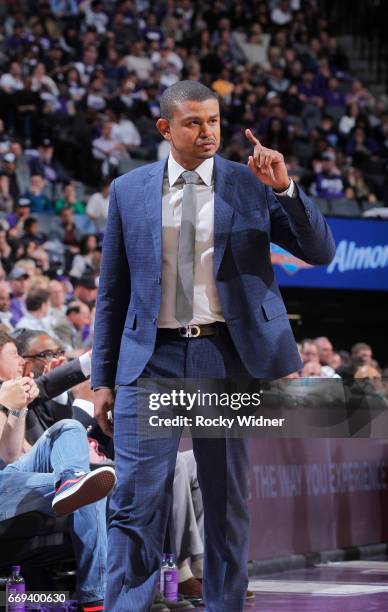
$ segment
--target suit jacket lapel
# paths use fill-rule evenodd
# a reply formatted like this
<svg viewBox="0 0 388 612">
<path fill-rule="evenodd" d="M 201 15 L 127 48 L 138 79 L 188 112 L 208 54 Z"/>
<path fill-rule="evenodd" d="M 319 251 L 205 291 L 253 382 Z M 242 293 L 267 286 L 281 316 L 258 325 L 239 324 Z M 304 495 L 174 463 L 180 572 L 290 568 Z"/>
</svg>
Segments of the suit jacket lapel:
<svg viewBox="0 0 388 612">
<path fill-rule="evenodd" d="M 214 275 L 216 280 L 218 272 L 224 253 L 228 237 L 231 231 L 234 209 L 228 202 L 233 202 L 234 198 L 234 193 L 236 185 L 234 181 L 234 172 L 223 158 L 217 155 L 215 158 L 215 173 L 214 218 Z"/>
<path fill-rule="evenodd" d="M 162 257 L 162 207 L 163 185 L 164 173 L 167 160 L 163 160 L 154 165 L 150 171 L 144 186 L 145 205 L 147 214 L 147 218 L 151 231 L 156 261 L 161 271 Z"/>
</svg>

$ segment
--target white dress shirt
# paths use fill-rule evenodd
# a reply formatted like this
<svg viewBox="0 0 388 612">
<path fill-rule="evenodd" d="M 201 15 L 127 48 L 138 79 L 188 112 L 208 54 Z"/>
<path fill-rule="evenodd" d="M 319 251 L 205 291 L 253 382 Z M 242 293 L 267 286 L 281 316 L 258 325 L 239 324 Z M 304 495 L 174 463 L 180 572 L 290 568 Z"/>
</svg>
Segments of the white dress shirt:
<svg viewBox="0 0 388 612">
<path fill-rule="evenodd" d="M 210 158 L 201 163 L 195 170 L 202 179 L 202 184 L 195 185 L 197 202 L 196 220 L 193 317 L 190 323 L 206 324 L 218 321 L 224 321 L 214 277 L 213 268 L 214 240 L 214 186 L 213 175 L 214 159 Z M 181 326 L 175 317 L 175 310 L 178 246 L 182 207 L 182 200 L 184 183 L 177 180 L 186 169 L 179 165 L 170 154 L 167 167 L 168 175 L 164 180 L 162 204 L 162 296 L 161 307 L 158 319 L 158 327 L 167 328 L 176 328 Z"/>
</svg>

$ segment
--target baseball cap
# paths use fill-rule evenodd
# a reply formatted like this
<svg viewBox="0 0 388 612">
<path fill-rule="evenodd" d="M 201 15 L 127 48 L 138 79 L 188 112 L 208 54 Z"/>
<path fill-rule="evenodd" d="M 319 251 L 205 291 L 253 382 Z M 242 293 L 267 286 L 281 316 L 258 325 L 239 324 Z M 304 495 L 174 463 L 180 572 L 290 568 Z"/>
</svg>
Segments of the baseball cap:
<svg viewBox="0 0 388 612">
<path fill-rule="evenodd" d="M 8 277 L 8 280 L 19 280 L 23 278 L 27 279 L 31 276 L 26 272 L 26 270 L 20 267 L 14 267 L 10 273 Z"/>
<path fill-rule="evenodd" d="M 52 141 L 48 138 L 44 138 L 46 139 L 43 139 L 41 146 L 46 147 L 51 147 L 53 146 Z"/>
<path fill-rule="evenodd" d="M 9 152 L 5 154 L 3 158 L 3 161 L 7 163 L 13 163 L 16 161 L 16 157 L 14 153 L 10 152 Z"/>
<path fill-rule="evenodd" d="M 84 275 L 74 280 L 76 286 L 80 286 L 84 287 L 88 289 L 97 289 L 96 280 L 94 276 L 87 274 L 89 275 Z"/>
<path fill-rule="evenodd" d="M 30 198 L 26 197 L 21 197 L 17 200 L 17 204 L 15 204 L 19 207 L 26 207 L 31 206 L 31 202 Z"/>
<path fill-rule="evenodd" d="M 327 151 L 323 153 L 321 157 L 322 157 L 322 160 L 336 161 L 336 157 L 334 153 L 329 151 Z"/>
</svg>

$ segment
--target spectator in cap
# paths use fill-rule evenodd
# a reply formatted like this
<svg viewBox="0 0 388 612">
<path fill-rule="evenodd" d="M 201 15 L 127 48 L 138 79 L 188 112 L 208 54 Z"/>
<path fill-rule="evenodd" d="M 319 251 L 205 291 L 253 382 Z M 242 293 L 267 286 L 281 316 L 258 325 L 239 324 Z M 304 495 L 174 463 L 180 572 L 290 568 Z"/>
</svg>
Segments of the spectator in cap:
<svg viewBox="0 0 388 612">
<path fill-rule="evenodd" d="M 43 289 L 32 289 L 28 291 L 26 298 L 26 314 L 20 319 L 16 325 L 16 329 L 24 329 L 44 331 L 50 335 L 54 335 L 54 331 L 52 327 L 50 319 L 48 315 L 50 306 L 49 301 L 49 292 Z"/>
<path fill-rule="evenodd" d="M 54 149 L 53 144 L 50 139 L 45 138 L 39 147 L 39 156 L 31 161 L 31 174 L 38 174 L 45 178 L 50 184 L 58 182 L 64 182 L 69 179 L 68 173 L 65 170 L 60 162 L 55 159 L 54 154 Z"/>
<path fill-rule="evenodd" d="M 11 290 L 12 293 L 11 306 L 12 317 L 11 322 L 14 327 L 17 323 L 27 312 L 25 302 L 30 283 L 30 275 L 22 268 L 18 267 L 14 267 L 11 272 L 8 278 L 10 282 Z"/>
<path fill-rule="evenodd" d="M 336 157 L 334 153 L 330 151 L 322 153 L 320 162 L 316 163 L 315 168 L 315 175 L 313 184 L 311 188 L 311 193 L 317 197 L 329 199 L 344 198 L 345 196 L 346 185 L 344 177 L 336 165 Z"/>
<path fill-rule="evenodd" d="M 10 228 L 15 228 L 19 229 L 20 234 L 21 233 L 25 219 L 30 215 L 31 207 L 31 200 L 26 196 L 21 196 L 17 201 L 15 207 L 15 211 L 10 213 L 7 217 L 7 221 L 9 224 Z"/>
</svg>

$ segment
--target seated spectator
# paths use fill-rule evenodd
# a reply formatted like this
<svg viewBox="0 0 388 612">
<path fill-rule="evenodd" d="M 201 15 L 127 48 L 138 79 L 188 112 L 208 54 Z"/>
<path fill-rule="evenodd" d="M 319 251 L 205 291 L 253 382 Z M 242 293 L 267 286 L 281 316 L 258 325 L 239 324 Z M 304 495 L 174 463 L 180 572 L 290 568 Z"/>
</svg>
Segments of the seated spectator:
<svg viewBox="0 0 388 612">
<path fill-rule="evenodd" d="M 85 303 L 73 301 L 68 306 L 66 312 L 66 322 L 57 323 L 54 328 L 54 334 L 61 342 L 66 349 L 67 352 L 78 351 L 84 347 L 84 341 L 83 334 L 84 330 L 89 328 L 90 324 L 90 309 Z"/>
<path fill-rule="evenodd" d="M 25 420 L 29 404 L 37 397 L 38 391 L 37 385 L 31 378 L 25 377 L 18 380 L 12 380 L 22 376 L 24 361 L 18 354 L 13 339 L 3 333 L 0 337 L 0 380 L 7 381 L 0 390 L 0 397 L 3 407 L 0 416 L 0 447 L 1 469 L 0 474 L 1 504 L 1 514 L 10 518 L 34 511 L 41 512 L 50 516 L 73 514 L 73 519 L 70 523 L 74 542 L 74 553 L 78 563 L 77 576 L 77 591 L 81 610 L 91 606 L 96 610 L 103 610 L 106 569 L 106 509 L 105 498 L 114 486 L 116 480 L 112 467 L 102 467 L 90 473 L 88 447 L 85 429 L 76 421 L 64 420 L 57 423 L 44 434 L 30 451 L 23 454 L 23 443 L 25 431 Z"/>
<path fill-rule="evenodd" d="M 22 70 L 21 64 L 17 61 L 11 61 L 8 68 L 8 72 L 3 73 L 0 79 L 0 87 L 6 94 L 11 94 L 23 89 Z"/>
<path fill-rule="evenodd" d="M 86 274 L 78 278 L 74 278 L 74 297 L 78 300 L 86 304 L 90 307 L 94 305 L 97 295 L 97 286 L 95 278 L 90 274 Z"/>
<path fill-rule="evenodd" d="M 45 331 L 47 334 L 55 335 L 49 316 L 49 293 L 42 289 L 31 289 L 27 294 L 25 304 L 27 313 L 16 323 L 16 329 L 24 329 Z"/>
<path fill-rule="evenodd" d="M 340 84 L 337 78 L 331 76 L 328 80 L 323 93 L 323 98 L 326 105 L 335 107 L 338 106 L 345 106 L 345 96 L 340 89 Z"/>
<path fill-rule="evenodd" d="M 280 0 L 277 6 L 272 10 L 271 15 L 271 19 L 273 23 L 279 26 L 283 26 L 291 22 L 292 18 L 292 14 L 291 1 L 289 0 Z"/>
<path fill-rule="evenodd" d="M 108 176 L 117 169 L 120 162 L 123 158 L 129 158 L 124 144 L 116 140 L 113 135 L 113 122 L 108 121 L 103 124 L 101 132 L 101 136 L 93 140 L 92 145 L 92 153 L 94 158 L 102 162 L 101 169 L 103 176 Z"/>
<path fill-rule="evenodd" d="M 375 366 L 375 362 L 373 362 L 373 355 L 371 346 L 362 342 L 360 342 L 353 345 L 351 349 L 351 358 L 353 365 L 357 367 L 360 366 Z"/>
<path fill-rule="evenodd" d="M 321 157 L 321 163 L 316 165 L 315 176 L 311 190 L 313 195 L 322 198 L 330 199 L 345 198 L 346 182 L 340 171 L 337 167 L 335 162 L 336 158 L 334 153 L 330 152 L 324 152 Z"/>
<path fill-rule="evenodd" d="M 38 149 L 39 156 L 31 161 L 31 174 L 38 174 L 51 184 L 58 182 L 64 182 L 68 179 L 68 175 L 59 161 L 55 159 L 53 143 L 52 145 L 51 139 L 45 138 L 42 142 Z"/>
<path fill-rule="evenodd" d="M 40 96 L 37 92 L 32 90 L 32 76 L 27 76 L 24 80 L 23 88 L 14 93 L 13 98 L 13 103 L 15 111 L 15 131 L 18 137 L 30 145 L 35 137 L 37 121 L 42 111 L 43 102 Z"/>
<path fill-rule="evenodd" d="M 315 361 L 307 361 L 305 362 L 301 371 L 300 375 L 302 378 L 306 377 L 322 377 L 322 368 L 321 364 L 317 361 L 313 360 Z"/>
<path fill-rule="evenodd" d="M 7 235 L 6 231 L 0 227 L 0 262 L 2 266 L 6 273 L 9 273 L 12 268 L 13 264 L 13 256 L 12 249 L 9 242 L 8 243 Z"/>
<path fill-rule="evenodd" d="M 72 387 L 83 382 L 90 376 L 91 364 L 90 352 L 86 353 L 68 363 L 65 355 L 65 351 L 56 339 L 43 332 L 27 330 L 17 330 L 13 335 L 18 352 L 24 359 L 26 364 L 30 364 L 32 373 L 39 390 L 39 396 L 31 403 L 29 412 L 26 419 L 26 439 L 29 444 L 33 445 L 45 431 L 56 422 L 66 418 L 73 418 L 72 410 L 73 396 L 71 392 Z"/>
<path fill-rule="evenodd" d="M 301 343 L 300 354 L 303 364 L 307 363 L 312 361 L 319 362 L 319 357 L 318 348 L 315 341 L 311 339 L 304 339 Z"/>
<path fill-rule="evenodd" d="M 49 198 L 45 189 L 47 183 L 43 176 L 39 174 L 34 174 L 31 176 L 31 180 L 29 189 L 25 195 L 30 200 L 31 204 L 31 209 L 32 213 L 52 213 L 53 211 L 52 204 L 50 198 Z"/>
<path fill-rule="evenodd" d="M 134 71 L 140 79 L 144 80 L 148 80 L 151 74 L 153 67 L 150 58 L 146 56 L 145 49 L 145 42 L 142 40 L 138 40 L 133 42 L 130 49 L 130 54 L 124 57 L 121 63 L 125 66 L 128 72 Z"/>
<path fill-rule="evenodd" d="M 98 246 L 96 234 L 85 234 L 82 238 L 80 244 L 80 253 L 75 255 L 70 272 L 70 277 L 74 278 L 80 278 L 86 276 L 93 276 L 94 273 L 99 271 L 99 253 L 96 260 L 95 256 Z"/>
<path fill-rule="evenodd" d="M 101 185 L 99 191 L 91 195 L 87 203 L 86 210 L 87 215 L 93 220 L 96 226 L 96 230 L 100 232 L 105 228 L 107 216 L 108 216 L 110 185 L 110 179 L 105 179 Z"/>
<path fill-rule="evenodd" d="M 366 201 L 372 204 L 376 202 L 377 198 L 375 194 L 368 186 L 365 181 L 359 169 L 352 166 L 345 171 L 345 178 L 348 186 L 346 192 L 346 196 L 350 199 L 355 199 L 360 202 Z"/>
<path fill-rule="evenodd" d="M 354 158 L 356 158 L 359 164 L 361 161 L 369 159 L 371 154 L 378 152 L 378 145 L 372 138 L 368 138 L 365 131 L 362 127 L 355 127 L 354 131 L 350 133 L 346 147 L 346 153 Z"/>
<path fill-rule="evenodd" d="M 8 330 L 8 333 L 12 332 L 13 326 L 11 322 L 12 318 L 11 305 L 11 296 L 10 289 L 8 283 L 1 281 L 0 284 L 0 324 Z"/>
<path fill-rule="evenodd" d="M 49 297 L 50 303 L 49 316 L 53 326 L 64 321 L 66 314 L 66 304 L 65 306 L 66 295 L 64 286 L 62 282 L 58 280 L 51 280 L 49 284 Z"/>
<path fill-rule="evenodd" d="M 50 236 L 67 246 L 73 254 L 79 252 L 79 245 L 82 234 L 75 224 L 74 219 L 73 209 L 68 207 L 62 209 L 60 212 L 60 218 L 57 223 L 53 224 Z"/>
<path fill-rule="evenodd" d="M 27 197 L 20 197 L 17 201 L 15 206 L 15 210 L 8 215 L 7 216 L 7 221 L 11 227 L 9 228 L 14 228 L 21 233 L 25 219 L 30 216 L 31 208 L 31 200 Z"/>
<path fill-rule="evenodd" d="M 109 20 L 108 16 L 103 10 L 102 0 L 92 0 L 90 3 L 88 2 L 81 4 L 81 10 L 84 10 L 85 16 L 85 24 L 90 28 L 95 28 L 99 34 L 105 34 Z"/>
<path fill-rule="evenodd" d="M 10 213 L 14 207 L 14 203 L 13 199 L 10 194 L 9 189 L 9 177 L 5 174 L 0 174 L 0 213 Z M 11 153 L 7 155 L 12 155 Z"/>
<path fill-rule="evenodd" d="M 341 368 L 343 364 L 343 360 L 341 356 L 340 352 L 333 352 L 332 358 L 330 359 L 329 366 L 335 371 L 336 371 Z"/>
<path fill-rule="evenodd" d="M 58 214 L 64 208 L 71 208 L 75 214 L 85 214 L 85 204 L 77 199 L 76 190 L 74 184 L 71 182 L 64 186 L 63 197 L 57 199 L 54 205 L 55 212 Z"/>
<path fill-rule="evenodd" d="M 14 267 L 8 277 L 10 282 L 12 299 L 11 297 L 11 309 L 12 316 L 11 322 L 14 327 L 18 322 L 27 312 L 25 302 L 30 283 L 30 275 L 22 267 Z"/>
<path fill-rule="evenodd" d="M 39 223 L 35 217 L 28 217 L 24 219 L 23 228 L 23 232 L 21 237 L 24 244 L 31 242 L 38 246 L 43 244 L 47 240 L 46 235 L 39 230 Z"/>
<path fill-rule="evenodd" d="M 21 195 L 19 183 L 16 168 L 16 157 L 14 153 L 9 152 L 4 155 L 2 162 L 1 174 L 2 182 L 2 187 L 3 197 L 8 198 L 14 203 L 16 202 Z"/>
</svg>

